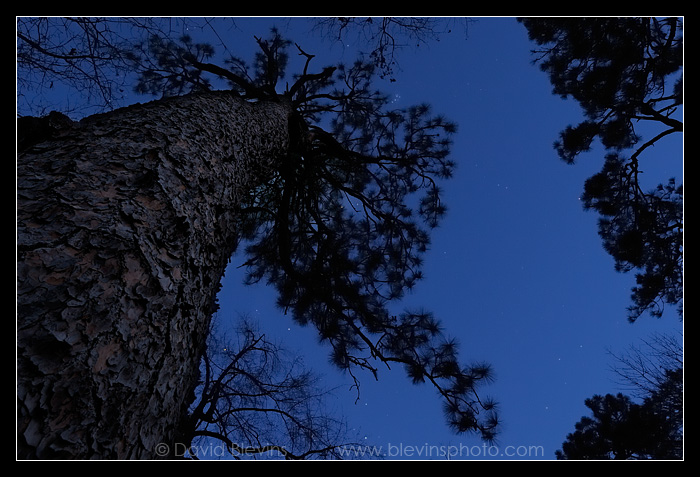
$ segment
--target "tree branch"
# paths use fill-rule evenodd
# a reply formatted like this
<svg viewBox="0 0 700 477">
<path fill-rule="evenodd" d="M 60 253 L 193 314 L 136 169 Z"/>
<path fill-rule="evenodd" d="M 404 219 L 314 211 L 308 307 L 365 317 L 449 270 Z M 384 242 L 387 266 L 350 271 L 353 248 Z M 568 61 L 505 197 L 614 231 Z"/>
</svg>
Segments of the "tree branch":
<svg viewBox="0 0 700 477">
<path fill-rule="evenodd" d="M 240 76 L 226 69 L 214 64 L 208 63 L 203 63 L 197 60 L 192 57 L 190 57 L 185 60 L 195 68 L 215 74 L 230 81 L 244 90 L 246 94 L 251 97 L 258 98 L 263 94 L 264 90 L 254 86 L 248 81 Z"/>
</svg>

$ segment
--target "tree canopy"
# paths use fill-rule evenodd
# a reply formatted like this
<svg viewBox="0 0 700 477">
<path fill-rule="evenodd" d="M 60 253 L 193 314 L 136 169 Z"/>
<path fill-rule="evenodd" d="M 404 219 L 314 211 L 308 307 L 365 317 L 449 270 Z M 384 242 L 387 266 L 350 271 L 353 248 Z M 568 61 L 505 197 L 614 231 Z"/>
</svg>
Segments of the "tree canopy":
<svg viewBox="0 0 700 477">
<path fill-rule="evenodd" d="M 683 204 L 682 186 L 673 178 L 651 190 L 645 190 L 640 175 L 644 170 L 640 157 L 665 137 L 682 130 L 683 79 L 682 72 L 683 60 L 682 19 L 676 18 L 525 18 L 520 20 L 528 30 L 530 39 L 542 48 L 535 50 L 540 68 L 549 74 L 554 94 L 573 99 L 581 105 L 585 118 L 580 124 L 567 126 L 553 145 L 562 160 L 572 164 L 582 154 L 590 150 L 597 138 L 607 152 L 602 170 L 586 181 L 582 198 L 584 207 L 600 213 L 599 230 L 605 250 L 615 259 L 615 269 L 625 272 L 637 270 L 628 317 L 632 322 L 648 310 L 652 316 L 662 316 L 665 303 L 682 307 L 682 284 Z M 651 131 L 651 139 L 643 139 L 640 130 Z M 632 150 L 627 158 L 623 152 Z"/>
<path fill-rule="evenodd" d="M 641 346 L 631 346 L 625 354 L 613 355 L 616 364 L 611 368 L 620 379 L 619 384 L 623 385 L 626 393 L 595 395 L 585 401 L 585 406 L 591 411 L 591 415 L 582 417 L 575 425 L 575 431 L 567 435 L 561 449 L 556 452 L 557 459 L 581 460 L 634 459 L 681 459 L 683 455 L 683 350 L 681 342 L 671 335 L 656 334 L 648 340 L 643 340 Z"/>
<path fill-rule="evenodd" d="M 682 369 L 667 370 L 665 381 L 641 403 L 636 403 L 629 397 L 621 393 L 616 394 L 596 395 L 586 400 L 584 405 L 591 410 L 591 416 L 584 416 L 575 426 L 575 431 L 568 435 L 560 450 L 556 452 L 557 459 L 580 460 L 636 459 L 681 459 L 683 455 L 682 446 L 682 423 L 683 407 L 682 390 L 683 374 Z"/>
<path fill-rule="evenodd" d="M 429 246 L 429 229 L 437 226 L 446 209 L 440 198 L 439 180 L 450 177 L 454 164 L 449 157 L 450 137 L 457 130 L 454 124 L 442 117 L 433 115 L 429 106 L 422 105 L 401 110 L 386 110 L 389 98 L 371 89 L 375 65 L 357 61 L 353 66 L 328 67 L 314 75 L 306 69 L 313 57 L 297 47 L 308 60 L 303 72 L 282 96 L 293 103 L 299 115 L 297 143 L 285 166 L 262 187 L 252 191 L 247 206 L 240 211 L 247 245 L 248 282 L 265 280 L 278 290 L 278 305 L 302 325 L 315 325 L 322 340 L 332 346 L 332 361 L 343 370 L 366 369 L 377 375 L 376 362 L 403 365 L 414 382 L 430 381 L 444 398 L 449 422 L 458 432 L 478 430 L 487 439 L 492 438 L 497 422 L 493 403 L 477 396 L 477 385 L 492 378 L 488 365 L 462 366 L 458 361 L 457 342 L 443 336 L 439 322 L 427 311 L 411 311 L 395 314 L 388 307 L 421 279 L 421 255 Z M 272 92 L 284 62 L 282 46 L 288 46 L 275 33 L 270 41 L 259 41 L 263 52 L 253 84 L 257 91 Z M 248 94 L 251 89 L 244 85 L 242 94 Z"/>
<path fill-rule="evenodd" d="M 282 457 L 289 460 L 343 458 L 343 447 L 352 445 L 354 449 L 363 446 L 347 439 L 347 430 L 342 420 L 329 409 L 326 402 L 330 391 L 322 387 L 318 377 L 305 368 L 300 357 L 267 337 L 246 317 L 242 317 L 232 335 L 216 330 L 209 333 L 207 349 L 203 360 L 201 380 L 196 390 L 198 398 L 192 406 L 187 422 L 183 427 L 183 443 L 177 452 L 195 459 L 232 457 L 236 459 L 258 459 Z M 216 327 L 223 323 L 219 314 L 211 326 Z M 216 441 L 218 446 L 208 445 Z"/>
</svg>

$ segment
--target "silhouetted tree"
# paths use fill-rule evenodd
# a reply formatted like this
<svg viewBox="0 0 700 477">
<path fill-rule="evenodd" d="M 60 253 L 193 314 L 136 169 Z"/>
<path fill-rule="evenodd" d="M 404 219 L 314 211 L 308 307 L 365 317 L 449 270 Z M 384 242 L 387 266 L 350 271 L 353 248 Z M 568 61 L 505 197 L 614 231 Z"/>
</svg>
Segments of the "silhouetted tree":
<svg viewBox="0 0 700 477">
<path fill-rule="evenodd" d="M 17 68 L 19 73 L 17 77 L 18 110 L 32 110 L 32 114 L 45 115 L 48 108 L 55 107 L 46 97 L 50 95 L 64 95 L 68 97 L 71 90 L 80 91 L 80 96 L 70 95 L 71 102 L 63 106 L 62 112 L 79 111 L 88 105 L 97 107 L 100 112 L 114 109 L 131 88 L 130 81 L 131 66 L 124 54 L 131 49 L 132 35 L 141 29 L 131 30 L 126 37 L 117 33 L 121 28 L 124 32 L 128 26 L 140 23 L 145 27 L 149 19 L 78 17 L 55 18 L 41 17 L 17 17 Z"/>
<path fill-rule="evenodd" d="M 568 436 L 560 451 L 555 454 L 561 459 L 682 459 L 683 447 L 683 346 L 673 335 L 656 334 L 649 339 L 642 341 L 642 346 L 632 346 L 624 354 L 613 354 L 616 364 L 611 367 L 632 397 L 622 394 L 601 396 L 597 395 L 586 401 L 586 406 L 592 410 L 592 417 L 583 417 L 576 425 L 576 431 Z"/>
<path fill-rule="evenodd" d="M 682 62 L 683 58 L 682 20 L 678 18 L 607 18 L 525 18 L 520 20 L 527 29 L 531 40 L 542 46 L 535 61 L 548 73 L 556 94 L 564 98 L 571 97 L 581 105 L 586 119 L 579 124 L 565 128 L 555 145 L 558 154 L 566 162 L 573 163 L 580 154 L 589 151 L 596 137 L 608 151 L 602 171 L 586 181 L 582 200 L 585 208 L 600 213 L 599 230 L 605 250 L 615 259 L 615 268 L 620 271 L 638 270 L 628 317 L 632 322 L 646 311 L 661 317 L 664 303 L 679 305 L 679 314 L 682 309 L 683 213 L 682 186 L 673 179 L 651 191 L 644 191 L 639 180 L 641 154 L 666 136 L 683 130 L 682 120 L 678 119 L 683 100 Z M 641 140 L 638 123 L 660 126 L 651 139 Z M 629 158 L 622 155 L 625 150 L 633 150 Z"/>
<path fill-rule="evenodd" d="M 274 32 L 269 40 L 258 39 L 260 52 L 251 68 L 235 57 L 224 67 L 207 62 L 210 50 L 185 37 L 180 42 L 151 38 L 142 50 L 161 70 L 141 71 L 138 90 L 161 94 L 163 99 L 85 118 L 81 122 L 51 128 L 46 141 L 33 140 L 17 155 L 18 210 L 18 456 L 22 458 L 162 458 L 160 444 L 175 450 L 190 404 L 222 274 L 233 252 L 243 239 L 249 242 L 247 249 L 250 281 L 265 279 L 279 290 L 279 304 L 300 323 L 313 325 L 332 349 L 334 363 L 346 370 L 369 369 L 376 375 L 379 363 L 404 365 L 415 382 L 430 381 L 444 399 L 448 421 L 459 432 L 475 431 L 490 440 L 498 423 L 493 403 L 477 394 L 478 386 L 492 377 L 488 365 L 460 365 L 455 341 L 444 337 L 437 321 L 427 312 L 390 313 L 389 305 L 420 279 L 421 254 L 429 247 L 429 231 L 445 212 L 437 180 L 449 177 L 454 163 L 447 157 L 455 124 L 432 114 L 427 106 L 387 111 L 388 98 L 371 89 L 374 67 L 361 62 L 309 72 L 313 56 L 296 47 L 307 60 L 302 70 L 282 92 L 276 86 L 284 74 L 289 43 Z M 230 82 L 230 89 L 214 91 L 205 73 Z M 142 61 L 139 51 L 134 49 L 128 61 Z"/>
<path fill-rule="evenodd" d="M 557 459 L 582 460 L 632 459 L 679 459 L 683 458 L 682 408 L 682 369 L 667 371 L 665 381 L 640 404 L 635 403 L 628 397 L 620 393 L 616 395 L 608 394 L 604 396 L 596 395 L 586 400 L 585 405 L 592 411 L 592 416 L 584 416 L 575 426 L 575 432 L 568 435 L 560 450 L 556 452 Z"/>
<path fill-rule="evenodd" d="M 618 383 L 623 389 L 634 397 L 644 398 L 662 388 L 668 377 L 669 372 L 683 368 L 683 342 L 673 335 L 656 333 L 649 338 L 641 340 L 641 346 L 631 346 L 623 353 L 609 352 L 614 360 L 611 369 L 619 379 Z"/>
<path fill-rule="evenodd" d="M 207 350 L 204 354 L 200 381 L 195 391 L 197 398 L 183 427 L 182 446 L 177 450 L 181 455 L 185 454 L 195 459 L 233 458 L 237 459 L 282 458 L 288 459 L 331 458 L 345 458 L 344 447 L 351 446 L 359 451 L 362 444 L 348 440 L 345 424 L 325 407 L 330 391 L 320 388 L 317 376 L 306 370 L 300 358 L 269 339 L 244 317 L 232 335 L 219 332 L 209 332 Z"/>
<path fill-rule="evenodd" d="M 151 57 L 142 57 L 144 64 L 134 64 L 133 45 L 155 35 L 162 38 L 176 38 L 187 32 L 216 32 L 210 19 L 190 17 L 165 19 L 154 17 L 16 17 L 17 53 L 17 99 L 18 111 L 24 115 L 43 116 L 56 106 L 56 98 L 60 98 L 61 113 L 81 117 L 93 113 L 110 111 L 133 102 L 131 95 L 136 72 L 152 67 Z M 235 25 L 235 19 L 221 19 L 220 28 L 227 24 Z"/>
<path fill-rule="evenodd" d="M 378 68 L 382 77 L 388 77 L 393 79 L 394 71 L 398 66 L 398 51 L 407 47 L 418 47 L 430 41 L 439 41 L 440 36 L 445 33 L 450 33 L 457 22 L 462 22 L 465 30 L 470 19 L 463 17 L 456 18 L 442 17 L 323 17 L 315 19 L 316 29 L 321 31 L 328 39 L 351 44 L 359 43 L 366 47 L 368 60 Z"/>
</svg>

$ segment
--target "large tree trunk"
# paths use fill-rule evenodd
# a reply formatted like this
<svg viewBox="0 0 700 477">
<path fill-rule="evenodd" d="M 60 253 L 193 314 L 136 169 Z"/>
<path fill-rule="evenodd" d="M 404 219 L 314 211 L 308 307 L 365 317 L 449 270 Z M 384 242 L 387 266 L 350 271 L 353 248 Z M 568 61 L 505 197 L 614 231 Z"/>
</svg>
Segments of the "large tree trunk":
<svg viewBox="0 0 700 477">
<path fill-rule="evenodd" d="M 18 458 L 143 458 L 172 457 L 179 422 L 191 400 L 200 360 L 221 277 L 238 239 L 231 223 L 241 196 L 283 159 L 289 143 L 288 128 L 289 107 L 283 103 L 246 103 L 227 93 L 210 93 L 157 101 L 82 120 L 53 140 L 36 145 L 18 156 L 18 258 L 17 271 L 18 327 Z"/>
</svg>

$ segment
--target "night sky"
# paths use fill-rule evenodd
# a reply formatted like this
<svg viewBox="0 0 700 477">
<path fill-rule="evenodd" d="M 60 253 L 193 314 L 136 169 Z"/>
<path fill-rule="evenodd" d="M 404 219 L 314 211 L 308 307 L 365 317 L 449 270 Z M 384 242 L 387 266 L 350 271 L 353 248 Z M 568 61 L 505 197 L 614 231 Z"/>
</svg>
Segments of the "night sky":
<svg viewBox="0 0 700 477">
<path fill-rule="evenodd" d="M 590 414 L 583 401 L 590 396 L 622 391 L 609 367 L 616 364 L 608 352 L 620 353 L 656 333 L 678 334 L 683 328 L 675 309 L 668 309 L 661 319 L 644 316 L 631 325 L 625 317 L 634 276 L 614 271 L 613 260 L 603 249 L 597 231 L 597 214 L 583 210 L 579 199 L 585 179 L 602 169 L 604 151 L 595 148 L 573 165 L 564 164 L 551 146 L 561 129 L 583 119 L 577 103 L 554 96 L 547 75 L 533 65 L 526 29 L 513 18 L 478 18 L 465 29 L 457 25 L 437 42 L 400 51 L 396 82 L 384 85 L 398 108 L 425 102 L 458 124 L 452 156 L 457 162 L 455 177 L 443 184 L 448 212 L 440 227 L 433 232 L 431 250 L 425 255 L 425 278 L 396 309 L 416 307 L 432 311 L 442 322 L 447 334 L 458 339 L 464 362 L 485 361 L 493 366 L 496 380 L 481 391 L 497 400 L 503 427 L 494 447 L 485 447 L 476 435 L 455 435 L 446 427 L 439 398 L 431 385 L 413 385 L 400 368 L 380 371 L 379 382 L 367 373 L 361 376 L 360 400 L 349 388 L 353 381 L 327 365 L 328 350 L 317 343 L 312 328 L 300 328 L 273 306 L 275 293 L 263 285 L 242 288 L 241 256 L 234 256 L 219 297 L 222 317 L 246 314 L 258 321 L 264 332 L 280 337 L 286 347 L 306 355 L 306 365 L 322 374 L 335 390 L 333 402 L 367 443 L 383 450 L 390 459 L 445 458 L 446 452 L 463 459 L 555 459 L 554 454 L 581 416 Z M 682 137 L 673 137 L 662 145 L 670 150 L 668 157 L 658 145 L 650 158 L 643 158 L 649 188 L 672 177 L 682 182 Z M 346 51 L 318 42 L 302 19 L 274 22 L 306 51 L 319 55 L 318 68 L 342 59 L 350 62 L 352 45 Z M 263 34 L 247 24 L 261 21 L 237 19 L 236 25 L 247 32 Z"/>
</svg>

